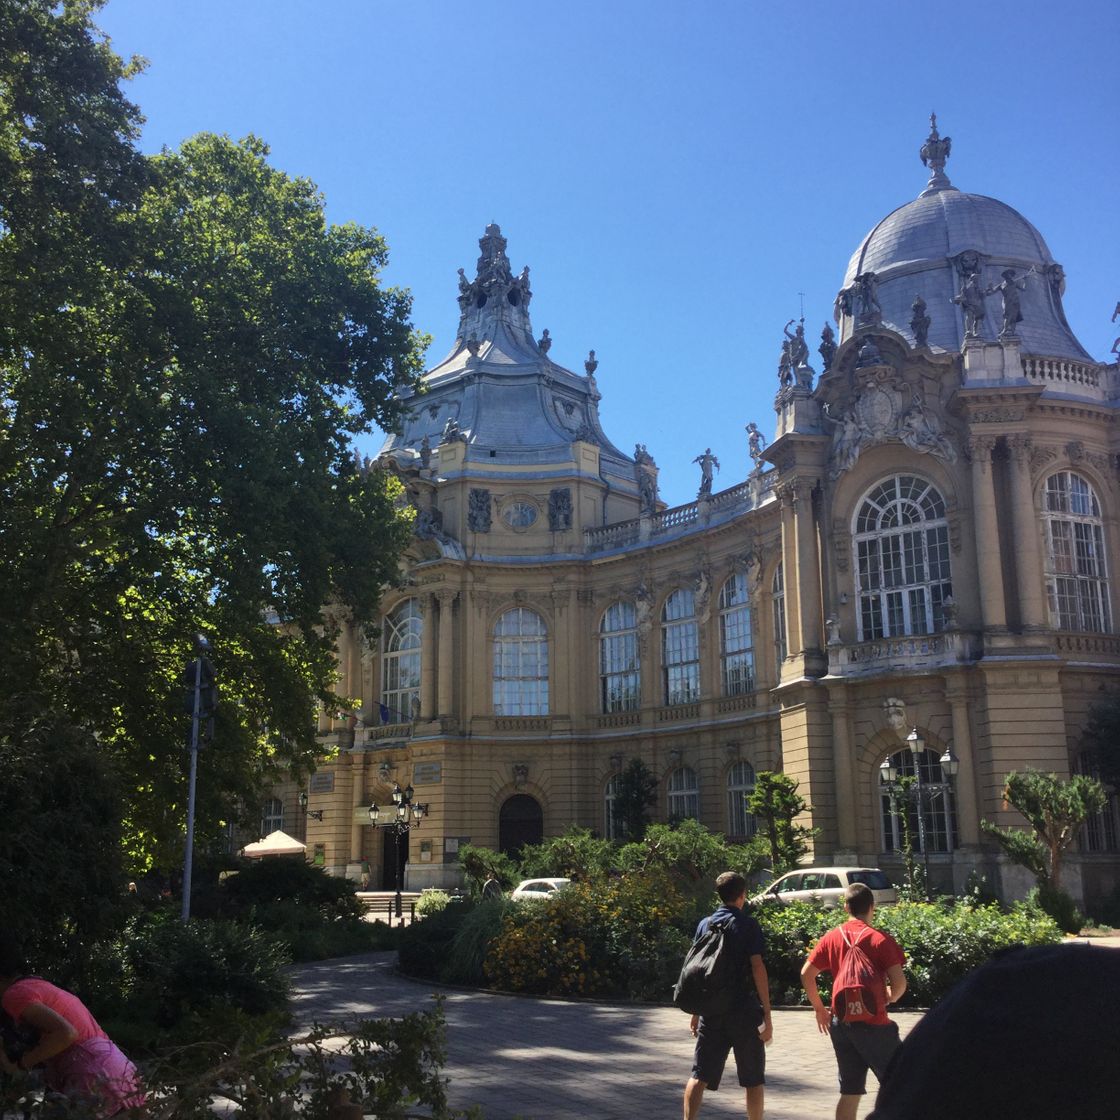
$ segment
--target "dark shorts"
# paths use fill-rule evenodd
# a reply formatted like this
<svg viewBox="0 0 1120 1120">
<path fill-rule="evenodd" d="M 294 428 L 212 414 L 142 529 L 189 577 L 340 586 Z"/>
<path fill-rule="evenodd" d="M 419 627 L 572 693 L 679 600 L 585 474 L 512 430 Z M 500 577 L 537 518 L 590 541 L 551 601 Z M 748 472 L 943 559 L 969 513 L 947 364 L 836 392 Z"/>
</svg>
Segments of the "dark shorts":
<svg viewBox="0 0 1120 1120">
<path fill-rule="evenodd" d="M 866 1090 L 866 1077 L 868 1069 L 872 1070 L 881 1084 L 885 1078 L 890 1062 L 900 1045 L 899 1028 L 894 1022 L 881 1026 L 861 1023 L 843 1024 L 833 1018 L 830 1030 L 830 1036 L 837 1060 L 839 1075 L 839 1090 L 842 1095 L 863 1095 Z"/>
<path fill-rule="evenodd" d="M 701 1019 L 695 1047 L 692 1077 L 704 1083 L 709 1090 L 717 1091 L 729 1052 L 734 1051 L 739 1083 L 743 1088 L 751 1088 L 764 1084 L 765 1060 L 765 1047 L 759 1035 L 759 1017 L 742 1013 Z"/>
</svg>

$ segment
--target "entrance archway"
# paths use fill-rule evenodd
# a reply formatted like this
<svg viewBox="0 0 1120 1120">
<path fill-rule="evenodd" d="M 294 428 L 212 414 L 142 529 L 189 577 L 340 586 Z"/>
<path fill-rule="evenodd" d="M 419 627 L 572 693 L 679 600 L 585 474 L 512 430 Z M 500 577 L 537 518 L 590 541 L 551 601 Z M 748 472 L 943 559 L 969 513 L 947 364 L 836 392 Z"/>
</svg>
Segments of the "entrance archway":
<svg viewBox="0 0 1120 1120">
<path fill-rule="evenodd" d="M 540 843 L 543 839 L 543 810 L 535 798 L 524 794 L 515 794 L 506 800 L 501 807 L 499 817 L 499 849 L 502 853 L 516 857 L 523 845 Z"/>
</svg>

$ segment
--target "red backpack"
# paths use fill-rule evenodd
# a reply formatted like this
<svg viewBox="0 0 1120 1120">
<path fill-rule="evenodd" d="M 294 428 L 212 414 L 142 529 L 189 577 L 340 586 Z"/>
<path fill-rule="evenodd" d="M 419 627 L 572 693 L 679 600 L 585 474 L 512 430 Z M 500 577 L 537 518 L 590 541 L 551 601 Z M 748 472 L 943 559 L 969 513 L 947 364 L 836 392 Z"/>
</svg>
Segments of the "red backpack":
<svg viewBox="0 0 1120 1120">
<path fill-rule="evenodd" d="M 840 931 L 846 949 L 834 979 L 832 994 L 832 1012 L 837 1020 L 844 1023 L 868 1023 L 877 1019 L 882 989 L 880 971 L 871 960 L 860 944 L 862 935 L 850 940 L 847 931 L 841 926 Z"/>
</svg>

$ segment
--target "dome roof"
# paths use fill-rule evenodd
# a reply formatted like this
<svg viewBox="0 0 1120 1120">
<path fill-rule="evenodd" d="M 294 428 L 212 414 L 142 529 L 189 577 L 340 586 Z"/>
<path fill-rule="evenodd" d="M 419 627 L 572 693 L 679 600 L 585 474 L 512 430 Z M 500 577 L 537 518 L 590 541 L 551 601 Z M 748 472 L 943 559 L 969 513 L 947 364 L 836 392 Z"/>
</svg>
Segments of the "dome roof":
<svg viewBox="0 0 1120 1120">
<path fill-rule="evenodd" d="M 883 320 L 911 339 L 912 305 L 920 295 L 930 318 L 928 345 L 947 350 L 960 350 L 964 335 L 963 309 L 952 302 L 968 272 L 978 271 L 982 288 L 998 284 L 1005 269 L 1013 269 L 1020 278 L 1029 272 L 1021 298 L 1022 319 L 1016 330 L 1024 353 L 1093 361 L 1070 330 L 1061 303 L 1065 275 L 1036 228 L 1011 206 L 990 197 L 962 192 L 950 183 L 943 170 L 951 141 L 938 136 L 935 123 L 921 155 L 934 171 L 922 195 L 891 212 L 869 232 L 849 261 L 843 288 L 848 289 L 860 274 L 874 273 Z M 998 293 L 988 296 L 982 338 L 994 342 L 1001 326 L 1001 303 Z M 841 339 L 852 334 L 852 319 L 841 319 Z"/>
</svg>

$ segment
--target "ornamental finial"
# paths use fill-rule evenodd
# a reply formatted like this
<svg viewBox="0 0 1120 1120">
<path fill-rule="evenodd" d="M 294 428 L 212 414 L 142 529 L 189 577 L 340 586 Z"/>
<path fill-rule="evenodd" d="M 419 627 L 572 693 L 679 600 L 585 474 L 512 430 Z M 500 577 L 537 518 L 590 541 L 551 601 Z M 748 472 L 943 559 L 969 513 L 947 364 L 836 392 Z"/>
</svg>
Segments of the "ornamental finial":
<svg viewBox="0 0 1120 1120">
<path fill-rule="evenodd" d="M 930 133 L 919 152 L 923 165 L 930 167 L 931 174 L 925 190 L 921 192 L 921 196 L 954 189 L 943 169 L 951 151 L 951 137 L 940 137 L 937 126 L 936 114 L 931 112 L 930 119 Z"/>
</svg>

